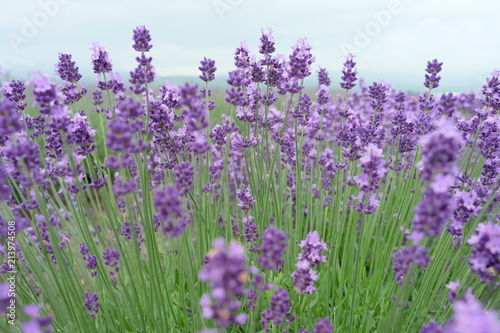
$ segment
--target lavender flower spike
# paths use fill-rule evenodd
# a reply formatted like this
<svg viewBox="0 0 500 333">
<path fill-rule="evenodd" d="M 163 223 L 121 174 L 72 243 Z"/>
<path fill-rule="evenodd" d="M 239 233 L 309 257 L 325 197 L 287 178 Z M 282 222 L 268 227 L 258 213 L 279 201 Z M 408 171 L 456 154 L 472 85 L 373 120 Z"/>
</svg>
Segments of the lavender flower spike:
<svg viewBox="0 0 500 333">
<path fill-rule="evenodd" d="M 148 43 L 152 40 L 151 39 L 150 32 L 144 27 L 146 26 L 138 26 L 133 32 L 133 37 L 134 43 L 132 47 L 137 51 L 140 52 L 149 52 L 152 47 L 152 45 Z"/>
<path fill-rule="evenodd" d="M 344 63 L 344 67 L 342 70 L 342 75 L 341 79 L 344 81 L 340 83 L 341 88 L 348 90 L 349 90 L 355 87 L 357 78 L 356 79 L 357 72 L 355 68 L 354 68 L 356 64 L 353 60 L 355 56 L 356 55 L 354 55 L 350 53 L 346 55 L 346 62 Z"/>
<path fill-rule="evenodd" d="M 246 295 L 247 291 L 244 286 L 248 276 L 249 270 L 245 265 L 246 257 L 243 245 L 232 241 L 226 249 L 224 238 L 217 238 L 214 242 L 214 249 L 207 254 L 206 261 L 199 274 L 200 281 L 209 281 L 211 289 L 211 294 L 203 294 L 200 300 L 204 318 L 212 318 L 216 321 L 217 325 L 224 326 L 228 326 L 234 323 L 242 324 L 246 322 L 246 313 L 236 314 L 242 303 L 238 299 Z"/>
<path fill-rule="evenodd" d="M 326 256 L 321 253 L 322 250 L 328 251 L 327 244 L 320 240 L 319 235 L 317 231 L 312 231 L 307 235 L 306 239 L 302 241 L 299 245 L 303 250 L 299 255 L 297 259 L 300 260 L 308 260 L 312 268 L 320 263 L 318 262 L 326 262 Z"/>
</svg>

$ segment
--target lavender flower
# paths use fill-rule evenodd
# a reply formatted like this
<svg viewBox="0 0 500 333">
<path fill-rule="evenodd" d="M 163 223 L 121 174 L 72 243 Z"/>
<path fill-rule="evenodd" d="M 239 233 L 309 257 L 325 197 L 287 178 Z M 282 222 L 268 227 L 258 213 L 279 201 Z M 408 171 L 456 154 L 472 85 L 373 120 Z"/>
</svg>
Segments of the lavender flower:
<svg viewBox="0 0 500 333">
<path fill-rule="evenodd" d="M 272 35 L 272 29 L 268 27 L 268 33 L 266 34 L 262 28 L 261 32 L 262 34 L 260 40 L 259 52 L 264 55 L 269 55 L 275 52 L 275 46 L 274 39 Z M 266 65 L 266 63 L 263 64 Z"/>
<path fill-rule="evenodd" d="M 89 314 L 91 318 L 95 318 L 97 315 L 99 311 L 100 304 L 98 301 L 98 297 L 96 293 L 84 293 L 85 300 L 84 304 L 86 308 L 90 313 L 91 314 Z"/>
<path fill-rule="evenodd" d="M 133 39 L 134 43 L 132 46 L 136 51 L 141 52 L 146 52 L 150 51 L 152 47 L 153 46 L 148 43 L 151 41 L 150 31 L 145 28 L 145 26 L 138 26 L 133 32 Z"/>
<path fill-rule="evenodd" d="M 234 54 L 235 66 L 240 69 L 245 69 L 249 67 L 250 65 L 250 59 L 248 47 L 246 43 L 242 42 L 238 48 L 236 49 Z"/>
<path fill-rule="evenodd" d="M 318 72 L 318 81 L 320 86 L 323 85 L 328 87 L 330 85 L 331 81 L 325 68 L 320 68 Z"/>
<path fill-rule="evenodd" d="M 17 107 L 20 111 L 24 110 L 28 103 L 23 102 L 26 97 L 24 93 L 25 89 L 26 89 L 25 84 L 21 81 L 17 80 L 8 81 L 2 82 L 2 87 L 0 90 L 2 91 L 3 99 L 6 100 L 17 103 Z"/>
<path fill-rule="evenodd" d="M 106 248 L 103 253 L 103 258 L 105 261 L 104 263 L 111 268 L 114 268 L 114 270 L 110 270 L 109 273 L 111 277 L 111 281 L 116 285 L 117 283 L 115 274 L 119 272 L 119 268 L 118 265 L 120 258 L 120 254 L 118 250 L 111 248 Z"/>
<path fill-rule="evenodd" d="M 194 166 L 188 162 L 183 162 L 183 163 L 176 165 L 173 170 L 173 174 L 177 188 L 179 189 L 179 193 L 182 197 L 189 193 L 193 184 Z"/>
<path fill-rule="evenodd" d="M 428 323 L 423 325 L 420 330 L 419 333 L 443 333 L 444 331 L 442 327 L 440 326 L 440 322 L 434 322 L 433 318 L 432 321 Z"/>
<path fill-rule="evenodd" d="M 432 62 L 430 61 L 427 62 L 427 66 L 426 71 L 428 74 L 425 75 L 425 79 L 424 86 L 430 89 L 438 88 L 441 77 L 437 75 L 440 71 L 441 71 L 443 62 L 439 63 L 437 59 L 434 59 Z"/>
<path fill-rule="evenodd" d="M 311 267 L 315 267 L 321 262 L 327 262 L 326 256 L 321 253 L 321 250 L 328 251 L 327 244 L 320 240 L 319 235 L 317 231 L 312 231 L 307 235 L 306 239 L 300 242 L 299 246 L 303 249 L 301 253 L 299 253 L 298 260 L 305 260 L 309 261 Z"/>
<path fill-rule="evenodd" d="M 72 56 L 69 54 L 65 54 L 59 53 L 59 62 L 55 65 L 57 73 L 61 79 L 67 82 L 71 83 L 75 83 L 79 81 L 83 77 L 79 73 L 79 68 L 75 66 L 75 62 L 71 60 Z"/>
<path fill-rule="evenodd" d="M 384 168 L 383 150 L 371 142 L 365 149 L 365 151 L 360 159 L 361 165 L 360 163 L 359 167 L 363 168 L 363 173 L 357 176 L 356 181 L 360 187 L 361 191 L 368 193 L 372 192 L 376 190 L 380 187 L 379 183 L 380 181 L 387 171 L 385 167 Z"/>
<path fill-rule="evenodd" d="M 291 55 L 290 54 L 289 63 L 290 69 L 288 74 L 289 74 L 291 78 L 295 78 L 301 80 L 305 78 L 311 74 L 311 70 L 310 67 L 315 60 L 315 59 L 309 51 L 313 48 L 308 44 L 306 39 L 301 39 L 292 47 L 293 51 Z"/>
<path fill-rule="evenodd" d="M 422 151 L 421 162 L 422 167 L 421 172 L 422 179 L 429 180 L 437 173 L 454 174 L 456 171 L 455 161 L 457 160 L 458 154 L 463 142 L 460 134 L 451 121 L 447 119 L 444 119 L 437 124 L 437 129 L 421 138 Z"/>
<path fill-rule="evenodd" d="M 329 318 L 327 317 L 323 318 L 318 318 L 318 319 L 314 326 L 314 330 L 313 333 L 332 333 L 333 331 L 334 325 L 330 323 Z"/>
<path fill-rule="evenodd" d="M 356 63 L 353 60 L 355 56 L 349 53 L 346 57 L 346 62 L 344 63 L 344 67 L 342 70 L 342 74 L 343 74 L 341 78 L 343 82 L 340 83 L 341 88 L 348 90 L 349 90 L 355 87 L 357 78 L 356 79 L 357 72 L 355 68 Z"/>
<path fill-rule="evenodd" d="M 447 294 L 447 298 L 450 302 L 454 302 L 455 298 L 456 300 L 457 293 L 457 289 L 460 285 L 460 281 L 455 281 L 457 282 L 450 281 L 445 287 L 451 291 Z"/>
<path fill-rule="evenodd" d="M 22 131 L 24 128 L 20 113 L 16 112 L 17 104 L 13 102 L 6 100 L 0 100 L 0 130 L 2 134 L 0 134 L 0 143 L 4 144 L 8 136 L 14 133 Z"/>
<path fill-rule="evenodd" d="M 200 300 L 200 304 L 203 310 L 203 318 L 213 318 L 219 326 L 228 326 L 234 323 L 242 324 L 246 322 L 246 313 L 235 314 L 242 304 L 238 299 L 246 295 L 247 291 L 244 287 L 248 274 L 248 269 L 245 265 L 246 258 L 243 246 L 236 242 L 230 242 L 226 249 L 224 238 L 217 238 L 214 242 L 214 248 L 206 257 L 208 260 L 202 268 L 199 274 L 200 281 L 209 281 L 211 289 L 211 294 L 203 294 Z"/>
<path fill-rule="evenodd" d="M 471 250 L 471 256 L 469 260 L 469 264 L 472 270 L 479 275 L 479 277 L 483 283 L 491 283 L 493 279 L 498 278 L 498 272 L 500 272 L 500 225 L 490 222 L 488 223 L 480 223 L 476 230 L 476 234 L 470 237 L 467 243 L 473 246 Z"/>
<path fill-rule="evenodd" d="M 242 190 L 238 189 L 236 193 L 240 201 L 239 201 L 238 205 L 243 211 L 247 211 L 253 208 L 253 204 L 255 201 L 250 191 L 250 188 L 246 188 Z"/>
<path fill-rule="evenodd" d="M 497 317 L 497 312 L 494 310 L 485 310 L 480 302 L 475 299 L 475 297 L 470 294 L 463 299 L 457 301 L 453 304 L 454 314 L 443 333 L 479 332 L 500 332 L 500 321 Z"/>
<path fill-rule="evenodd" d="M 20 325 L 22 330 L 25 332 L 33 332 L 48 333 L 52 332 L 51 324 L 53 320 L 51 316 L 40 317 L 39 312 L 41 306 L 39 305 L 31 304 L 24 307 L 24 311 L 27 315 L 31 317 L 31 320 L 23 323 Z"/>
<path fill-rule="evenodd" d="M 295 290 L 299 293 L 305 293 L 312 294 L 316 289 L 313 282 L 318 280 L 318 276 L 316 271 L 312 270 L 310 267 L 310 262 L 307 260 L 299 260 L 296 265 L 297 268 L 291 275 L 294 281 L 294 286 Z"/>
<path fill-rule="evenodd" d="M 453 184 L 454 178 L 448 175 L 437 175 L 436 178 L 425 192 L 422 200 L 414 209 L 416 213 L 412 225 L 412 230 L 419 233 L 422 233 L 427 236 L 435 236 L 441 234 L 442 230 L 442 226 L 448 222 L 452 213 L 455 208 L 455 201 L 453 197 L 449 192 L 450 186 Z"/>
<path fill-rule="evenodd" d="M 109 59 L 108 54 L 105 50 L 104 47 L 97 42 L 93 42 L 93 47 L 90 49 L 93 51 L 92 60 L 93 67 L 94 73 L 98 74 L 103 73 L 108 73 L 112 71 L 112 65 Z"/>
<path fill-rule="evenodd" d="M 393 262 L 394 264 L 393 269 L 395 273 L 395 278 L 397 283 L 401 285 L 403 283 L 403 279 L 407 274 L 411 264 L 419 265 L 423 268 L 427 267 L 427 266 L 430 261 L 428 254 L 429 250 L 421 246 L 414 245 L 409 247 L 404 247 L 399 251 L 393 253 Z"/>
<path fill-rule="evenodd" d="M 265 326 L 271 322 L 280 326 L 282 329 L 286 318 L 291 322 L 295 319 L 290 313 L 291 303 L 289 298 L 289 294 L 284 288 L 280 286 L 274 293 L 271 297 L 270 303 L 270 307 L 262 312 L 261 313 L 263 320 L 260 322 L 263 329 L 267 332 L 271 329 Z"/>
<path fill-rule="evenodd" d="M 204 57 L 205 58 L 201 61 L 200 62 L 200 67 L 197 68 L 203 73 L 198 77 L 202 80 L 206 82 L 212 81 L 216 78 L 214 74 L 217 69 L 215 66 L 215 61 Z"/>
<path fill-rule="evenodd" d="M 287 241 L 288 237 L 283 231 L 276 227 L 270 226 L 263 234 L 262 239 L 261 254 L 258 259 L 262 267 L 269 269 L 278 269 L 280 265 L 284 263 L 285 259 L 283 258 L 283 254 L 287 246 Z"/>
</svg>

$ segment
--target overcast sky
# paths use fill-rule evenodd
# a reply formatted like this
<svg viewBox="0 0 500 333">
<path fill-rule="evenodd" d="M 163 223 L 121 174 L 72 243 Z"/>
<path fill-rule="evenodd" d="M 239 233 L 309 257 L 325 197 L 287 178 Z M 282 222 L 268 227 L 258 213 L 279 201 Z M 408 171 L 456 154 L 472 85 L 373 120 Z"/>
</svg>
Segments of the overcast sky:
<svg viewBox="0 0 500 333">
<path fill-rule="evenodd" d="M 153 48 L 150 53 L 156 71 L 163 76 L 198 75 L 199 60 L 205 56 L 215 59 L 219 74 L 224 74 L 233 69 L 233 51 L 245 40 L 253 52 L 257 54 L 261 28 L 272 27 L 278 53 L 289 55 L 290 47 L 299 39 L 306 36 L 316 59 L 315 72 L 320 65 L 328 69 L 335 85 L 339 79 L 345 52 L 350 51 L 357 54 L 358 72 L 369 81 L 384 79 L 400 89 L 421 89 L 427 60 L 437 59 L 444 62 L 442 74 L 442 90 L 477 89 L 494 69 L 500 69 L 500 1 L 496 0 L 330 0 L 176 0 L 118 0 L 99 1 L 95 0 L 32 0 L 15 1 L 1 0 L 0 18 L 0 65 L 4 71 L 14 76 L 28 77 L 33 69 L 53 74 L 58 52 L 71 53 L 81 71 L 92 76 L 90 60 L 92 42 L 98 41 L 108 49 L 115 70 L 122 72 L 127 80 L 129 71 L 135 67 L 135 52 L 132 48 L 132 30 L 139 25 L 144 25 L 151 31 Z"/>
</svg>

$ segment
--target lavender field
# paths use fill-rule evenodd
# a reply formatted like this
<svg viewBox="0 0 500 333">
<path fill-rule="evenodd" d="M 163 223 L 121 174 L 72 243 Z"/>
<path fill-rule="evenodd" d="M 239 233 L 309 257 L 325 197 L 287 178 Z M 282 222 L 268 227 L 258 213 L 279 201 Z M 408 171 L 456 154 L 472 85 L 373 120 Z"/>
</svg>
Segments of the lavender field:
<svg viewBox="0 0 500 333">
<path fill-rule="evenodd" d="M 315 62 L 314 51 L 305 39 L 299 39 L 287 56 L 277 55 L 272 31 L 262 30 L 257 51 L 235 44 L 233 72 L 218 73 L 215 58 L 200 59 L 198 84 L 178 85 L 156 79 L 154 39 L 143 25 L 132 31 L 137 64 L 125 81 L 113 70 L 113 62 L 105 47 L 95 42 L 88 54 L 98 83 L 87 85 L 81 75 L 72 55 L 54 52 L 56 74 L 35 72 L 29 81 L 9 80 L 2 83 L 0 108 L 0 251 L 4 259 L 0 269 L 0 332 L 278 332 L 301 333 L 353 332 L 500 333 L 500 71 L 493 71 L 477 92 L 436 93 L 445 64 L 434 58 L 421 65 L 421 92 L 404 92 L 384 81 L 364 82 L 354 54 L 347 54 L 344 63 L 328 71 Z M 224 91 L 211 87 L 218 74 L 229 77 Z M 317 84 L 306 88 L 304 80 L 312 76 Z M 330 79 L 332 72 L 341 73 L 341 83 Z"/>
</svg>

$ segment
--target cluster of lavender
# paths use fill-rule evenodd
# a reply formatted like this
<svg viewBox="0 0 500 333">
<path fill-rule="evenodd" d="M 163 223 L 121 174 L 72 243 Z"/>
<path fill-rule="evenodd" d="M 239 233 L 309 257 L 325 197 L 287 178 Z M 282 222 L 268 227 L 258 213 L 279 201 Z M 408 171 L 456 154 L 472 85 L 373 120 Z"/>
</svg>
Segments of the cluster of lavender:
<svg viewBox="0 0 500 333">
<path fill-rule="evenodd" d="M 39 255 L 42 263 L 82 278 L 78 291 L 100 288 L 84 295 L 80 305 L 96 323 L 104 316 L 110 293 L 130 287 L 127 276 L 133 267 L 147 268 L 149 278 L 162 275 L 169 269 L 160 260 L 160 248 L 178 245 L 174 237 L 182 236 L 197 253 L 205 253 L 206 235 L 228 234 L 225 229 L 231 223 L 234 235 L 243 243 L 216 238 L 213 249 L 204 259 L 188 256 L 200 270 L 199 280 L 208 282 L 211 292 L 204 292 L 199 303 L 204 318 L 213 319 L 218 326 L 244 325 L 250 321 L 242 302 L 252 312 L 275 282 L 283 280 L 273 293 L 268 292 L 269 308 L 259 310 L 262 330 L 278 327 L 283 331 L 297 324 L 292 299 L 302 299 L 301 305 L 320 287 L 317 269 L 325 268 L 327 245 L 348 238 L 351 233 L 338 228 L 366 228 L 376 231 L 396 225 L 407 232 L 397 245 L 392 257 L 396 285 L 411 282 L 416 273 L 408 274 L 413 266 L 428 267 L 436 238 L 449 234 L 457 250 L 469 246 L 468 263 L 479 280 L 493 287 L 499 278 L 500 132 L 500 72 L 495 71 L 482 88 L 481 94 L 432 94 L 439 84 L 442 65 L 438 60 L 428 61 L 424 85 L 429 90 L 420 96 L 397 91 L 384 81 L 367 84 L 359 79 L 353 54 L 347 55 L 340 82 L 341 95 L 330 92 L 331 79 L 323 67 L 318 72 L 319 86 L 315 95 L 304 88 L 302 81 L 312 74 L 315 59 L 305 38 L 296 42 L 289 56 L 277 55 L 271 30 L 260 35 L 259 55 L 252 55 L 245 42 L 236 49 L 225 98 L 232 113 L 214 125 L 216 103 L 208 84 L 215 79 L 215 60 L 204 57 L 199 68 L 204 87 L 193 84 L 178 86 L 167 82 L 156 91 L 152 87 L 156 75 L 148 53 L 152 49 L 150 32 L 142 25 L 133 31 L 133 49 L 140 53 L 137 68 L 130 73 L 130 93 L 113 67 L 106 49 L 98 43 L 93 44 L 91 61 L 99 82 L 92 93 L 93 110 L 85 109 L 88 87 L 81 83 L 79 69 L 69 54 L 60 54 L 55 70 L 62 83 L 58 86 L 46 75 L 36 72 L 29 82 L 37 115 L 26 113 L 26 84 L 16 80 L 2 83 L 0 106 L 0 199 L 2 203 L 0 237 L 8 239 L 8 219 L 16 222 L 15 232 L 25 235 L 21 243 L 12 242 L 26 276 L 35 276 L 22 252 L 29 248 L 30 258 Z M 458 286 L 451 284 L 453 306 L 456 314 L 444 330 L 452 333 L 467 324 L 461 319 L 478 317 L 482 306 L 471 298 L 455 301 Z M 53 319 L 39 316 L 39 307 L 24 310 L 32 319 L 27 325 L 43 332 Z M 295 272 L 287 260 L 293 249 L 288 244 L 302 240 Z M 27 299 L 41 299 L 38 280 L 26 282 Z M 328 317 L 317 319 L 313 332 L 332 332 L 333 326 Z M 386 254 L 370 253 L 365 267 L 368 275 L 378 268 L 371 264 Z M 73 257 L 77 257 L 84 272 L 67 272 Z M 389 239 L 360 233 L 356 235 L 374 244 Z M 412 205 L 408 212 L 398 211 L 409 207 L 404 199 L 388 211 L 389 204 L 402 199 L 392 193 L 404 195 Z M 252 262 L 258 262 L 261 270 L 247 267 L 247 251 Z M 432 322 L 421 329 L 443 330 L 440 324 Z M 341 253 L 348 253 L 347 247 L 363 248 L 358 244 L 342 244 Z M 72 244 L 79 244 L 81 257 L 72 255 Z M 6 246 L 0 244 L 0 252 L 7 259 Z M 484 317 L 496 326 L 489 311 Z M 337 263 L 344 270 L 348 262 Z"/>
</svg>

